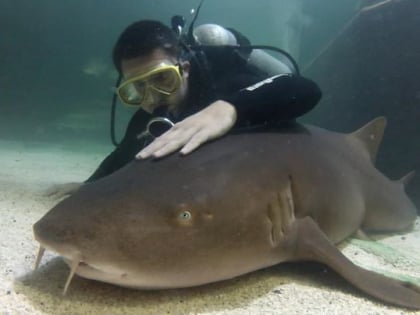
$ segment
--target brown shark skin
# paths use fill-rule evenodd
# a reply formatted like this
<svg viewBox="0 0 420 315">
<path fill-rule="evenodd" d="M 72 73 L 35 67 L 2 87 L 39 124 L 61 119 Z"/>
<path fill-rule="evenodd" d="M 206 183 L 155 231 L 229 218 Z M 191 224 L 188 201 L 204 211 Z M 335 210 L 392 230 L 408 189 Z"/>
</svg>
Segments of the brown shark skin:
<svg viewBox="0 0 420 315">
<path fill-rule="evenodd" d="M 361 229 L 366 232 L 389 232 L 405 230 L 411 226 L 416 218 L 416 208 L 404 192 L 403 182 L 389 180 L 372 165 L 385 127 L 385 118 L 379 118 L 352 134 L 337 133 L 311 126 L 304 126 L 273 132 L 231 135 L 208 144 L 186 157 L 175 154 L 159 160 L 134 161 L 119 171 L 98 181 L 84 186 L 76 193 L 58 204 L 34 225 L 35 238 L 45 247 L 63 256 L 70 265 L 77 266 L 75 273 L 81 276 L 123 286 L 147 289 L 175 288 L 194 286 L 232 278 L 248 272 L 287 261 L 312 260 L 325 263 L 362 291 L 385 302 L 409 308 L 420 309 L 420 290 L 408 284 L 379 275 L 356 266 L 341 254 L 334 245 L 352 235 Z"/>
</svg>

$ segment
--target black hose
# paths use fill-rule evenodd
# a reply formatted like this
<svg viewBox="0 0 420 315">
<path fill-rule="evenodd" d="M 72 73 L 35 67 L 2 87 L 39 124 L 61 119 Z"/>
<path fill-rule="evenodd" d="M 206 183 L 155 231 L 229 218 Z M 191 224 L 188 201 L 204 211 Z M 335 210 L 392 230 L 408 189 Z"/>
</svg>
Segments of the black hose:
<svg viewBox="0 0 420 315">
<path fill-rule="evenodd" d="M 195 40 L 193 35 L 194 25 L 197 18 L 199 14 L 199 12 L 204 1 L 205 0 L 201 0 L 193 18 L 193 19 L 190 24 L 188 29 L 187 40 L 188 44 L 192 45 L 193 44 L 195 43 Z"/>
<path fill-rule="evenodd" d="M 114 146 L 118 146 L 119 142 L 116 140 L 115 129 L 115 114 L 116 110 L 117 94 L 118 93 L 114 92 L 112 100 L 111 111 L 110 116 L 111 114 L 110 121 L 110 132 L 111 140 L 114 145 Z M 120 84 L 122 79 L 122 75 L 120 73 L 115 84 L 115 88 L 119 88 L 118 87 Z"/>
</svg>

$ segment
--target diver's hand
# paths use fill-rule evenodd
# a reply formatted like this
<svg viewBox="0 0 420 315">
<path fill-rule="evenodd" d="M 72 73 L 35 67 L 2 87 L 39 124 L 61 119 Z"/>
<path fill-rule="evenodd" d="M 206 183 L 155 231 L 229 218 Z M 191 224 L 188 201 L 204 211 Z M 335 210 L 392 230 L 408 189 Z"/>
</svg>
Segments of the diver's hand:
<svg viewBox="0 0 420 315">
<path fill-rule="evenodd" d="M 143 159 L 151 156 L 158 158 L 171 153 L 181 148 L 181 154 L 188 154 L 197 148 L 202 144 L 208 141 L 226 134 L 233 126 L 237 120 L 236 110 L 230 103 L 220 100 L 218 100 L 199 112 L 186 118 L 182 121 L 176 124 L 169 130 L 155 140 L 136 155 L 136 159 Z"/>
<path fill-rule="evenodd" d="M 71 183 L 57 184 L 56 184 L 48 188 L 44 193 L 45 196 L 54 198 L 55 199 L 59 199 L 65 196 L 73 194 L 83 185 L 83 183 L 77 182 L 69 182 Z"/>
</svg>

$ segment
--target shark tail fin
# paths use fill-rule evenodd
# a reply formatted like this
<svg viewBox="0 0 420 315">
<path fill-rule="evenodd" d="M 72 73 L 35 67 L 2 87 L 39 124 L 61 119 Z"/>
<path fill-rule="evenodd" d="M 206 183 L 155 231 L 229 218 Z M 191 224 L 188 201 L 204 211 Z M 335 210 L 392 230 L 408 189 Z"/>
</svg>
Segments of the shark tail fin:
<svg viewBox="0 0 420 315">
<path fill-rule="evenodd" d="M 387 121 L 385 117 L 381 116 L 374 119 L 359 129 L 349 134 L 350 137 L 358 139 L 366 149 L 371 159 L 372 163 L 375 163 L 377 154 L 380 144 L 382 140 Z"/>
</svg>

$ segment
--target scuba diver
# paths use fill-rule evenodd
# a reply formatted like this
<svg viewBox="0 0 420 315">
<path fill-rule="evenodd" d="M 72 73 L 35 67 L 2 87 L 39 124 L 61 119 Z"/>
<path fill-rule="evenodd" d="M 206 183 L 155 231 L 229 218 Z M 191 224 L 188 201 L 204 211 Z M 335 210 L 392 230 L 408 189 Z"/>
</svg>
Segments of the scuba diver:
<svg viewBox="0 0 420 315">
<path fill-rule="evenodd" d="M 268 46 L 252 46 L 248 39 L 237 31 L 212 24 L 208 24 L 193 28 L 198 11 L 190 24 L 187 35 L 181 33 L 184 22 L 181 16 L 173 16 L 171 28 L 158 21 L 150 20 L 141 20 L 127 27 L 120 36 L 113 49 L 113 63 L 119 74 L 111 112 L 111 138 L 116 147 L 100 164 L 96 171 L 84 182 L 91 182 L 113 173 L 134 159 L 158 158 L 179 150 L 181 154 L 188 154 L 206 142 L 229 133 L 267 129 L 280 124 L 290 123 L 313 108 L 321 98 L 321 91 L 315 82 L 301 76 L 296 63 L 287 53 L 275 48 L 282 53 L 285 59 L 280 61 L 258 48 L 273 48 Z M 130 120 L 122 141 L 117 144 L 114 129 L 115 106 L 117 95 L 122 103 L 138 108 Z M 63 196 L 75 192 L 83 183 L 67 183 L 51 189 L 49 195 Z"/>
<path fill-rule="evenodd" d="M 228 45 L 204 45 L 200 42 L 210 41 L 198 32 L 194 37 L 199 49 L 188 48 L 172 29 L 160 22 L 151 20 L 142 20 L 127 27 L 120 36 L 113 50 L 113 63 L 122 79 L 115 91 L 124 104 L 139 108 L 130 120 L 123 139 L 112 153 L 108 155 L 86 182 L 90 182 L 112 173 L 135 158 L 161 157 L 180 149 L 181 154 L 188 154 L 205 142 L 222 136 L 231 131 L 251 128 L 257 126 L 268 126 L 281 122 L 289 122 L 311 110 L 321 98 L 321 92 L 316 83 L 297 74 L 283 73 L 270 77 L 266 72 L 249 63 L 250 49 L 241 50 L 237 49 L 238 45 L 230 45 L 233 41 L 244 47 L 250 42 L 239 32 L 224 29 L 220 27 Z M 210 26 L 209 30 L 204 32 L 209 38 L 215 37 L 220 39 L 220 29 Z M 162 129 L 160 122 L 171 128 L 156 139 L 152 129 Z"/>
</svg>

